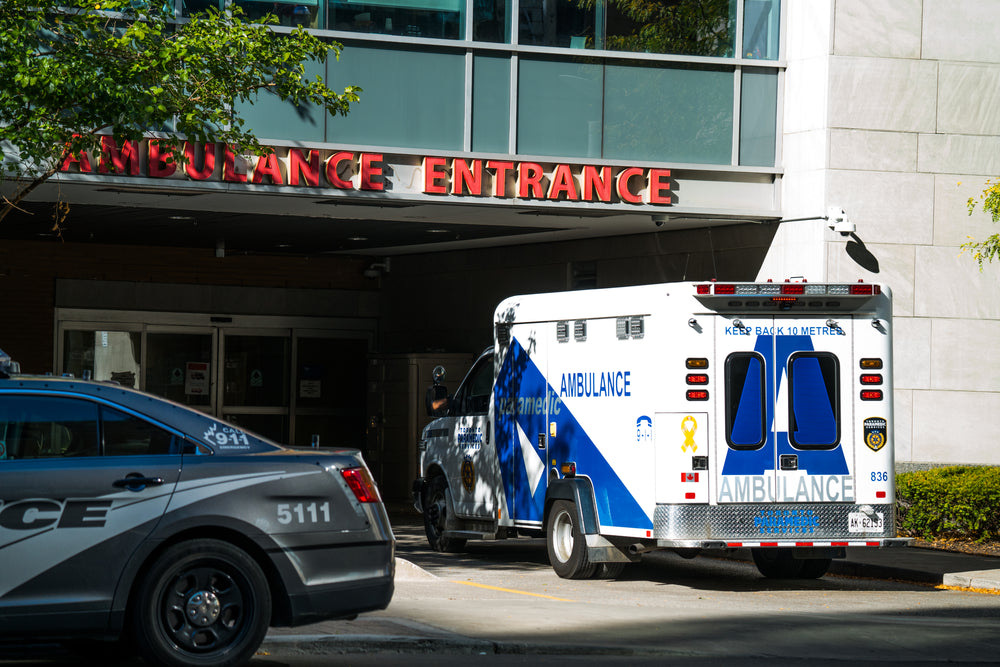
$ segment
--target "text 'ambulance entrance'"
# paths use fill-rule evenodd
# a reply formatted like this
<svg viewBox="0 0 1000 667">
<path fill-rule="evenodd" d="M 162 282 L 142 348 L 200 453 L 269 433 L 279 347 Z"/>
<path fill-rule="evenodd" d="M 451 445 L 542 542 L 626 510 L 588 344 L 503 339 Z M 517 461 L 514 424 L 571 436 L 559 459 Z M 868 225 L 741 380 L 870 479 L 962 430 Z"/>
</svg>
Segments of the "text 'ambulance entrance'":
<svg viewBox="0 0 1000 667">
<path fill-rule="evenodd" d="M 718 503 L 787 503 L 850 502 L 854 500 L 854 436 L 852 428 L 852 317 L 846 315 L 823 322 L 792 317 L 720 315 L 717 319 L 716 343 L 722 370 L 724 396 L 717 404 L 717 424 L 722 431 L 716 441 L 716 499 Z"/>
</svg>

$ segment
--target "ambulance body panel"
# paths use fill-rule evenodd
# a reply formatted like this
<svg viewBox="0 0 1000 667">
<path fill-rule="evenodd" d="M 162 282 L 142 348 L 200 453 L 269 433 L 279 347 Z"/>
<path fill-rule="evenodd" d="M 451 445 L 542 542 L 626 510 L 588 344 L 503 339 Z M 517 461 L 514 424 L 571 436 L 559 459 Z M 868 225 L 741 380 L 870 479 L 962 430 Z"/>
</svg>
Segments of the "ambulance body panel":
<svg viewBox="0 0 1000 667">
<path fill-rule="evenodd" d="M 891 381 L 891 297 L 885 285 L 784 283 L 680 283 L 511 297 L 498 305 L 494 318 L 495 344 L 473 367 L 444 415 L 426 427 L 421 444 L 421 478 L 414 484 L 416 506 L 424 511 L 429 535 L 453 536 L 452 547 L 467 539 L 547 533 L 552 553 L 577 542 L 587 544 L 583 566 L 569 569 L 584 577 L 594 563 L 634 561 L 643 551 L 659 548 L 689 549 L 751 547 L 763 573 L 777 554 L 776 572 L 798 572 L 786 559 L 819 561 L 842 555 L 845 546 L 899 546 L 907 542 L 895 538 Z"/>
</svg>

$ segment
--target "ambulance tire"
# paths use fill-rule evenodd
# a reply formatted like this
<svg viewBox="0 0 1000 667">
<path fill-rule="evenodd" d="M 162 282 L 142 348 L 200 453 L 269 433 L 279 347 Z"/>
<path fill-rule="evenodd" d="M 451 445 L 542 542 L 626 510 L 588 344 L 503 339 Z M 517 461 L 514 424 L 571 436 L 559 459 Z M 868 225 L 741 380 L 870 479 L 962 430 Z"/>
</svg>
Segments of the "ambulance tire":
<svg viewBox="0 0 1000 667">
<path fill-rule="evenodd" d="M 804 561 L 793 557 L 792 548 L 752 548 L 751 552 L 754 562 L 761 575 L 770 579 L 793 579 L 800 578 Z"/>
<path fill-rule="evenodd" d="M 801 561 L 803 565 L 798 577 L 801 579 L 814 579 L 819 578 L 826 574 L 832 562 L 832 558 L 813 558 Z"/>
<path fill-rule="evenodd" d="M 467 539 L 446 537 L 444 533 L 447 520 L 447 483 L 443 475 L 435 475 L 429 480 L 422 503 L 425 532 L 430 547 L 436 551 L 446 553 L 456 553 L 464 550 Z"/>
<path fill-rule="evenodd" d="M 141 657 L 149 664 L 171 667 L 229 667 L 244 664 L 252 658 L 264 639 L 271 620 L 271 594 L 266 576 L 256 561 L 240 548 L 221 540 L 202 538 L 178 543 L 167 548 L 153 563 L 141 581 L 136 592 L 132 622 L 133 637 Z M 197 618 L 198 611 L 207 614 L 202 618 Z"/>
<path fill-rule="evenodd" d="M 597 568 L 597 564 L 589 562 L 585 539 L 578 524 L 578 518 L 575 506 L 572 502 L 565 500 L 555 500 L 550 509 L 547 523 L 546 540 L 549 561 L 558 577 L 569 579 L 585 579 L 592 578 Z"/>
<path fill-rule="evenodd" d="M 625 568 L 628 563 L 622 562 L 603 562 L 598 564 L 594 575 L 593 576 L 594 579 L 616 579 L 624 572 Z"/>
</svg>

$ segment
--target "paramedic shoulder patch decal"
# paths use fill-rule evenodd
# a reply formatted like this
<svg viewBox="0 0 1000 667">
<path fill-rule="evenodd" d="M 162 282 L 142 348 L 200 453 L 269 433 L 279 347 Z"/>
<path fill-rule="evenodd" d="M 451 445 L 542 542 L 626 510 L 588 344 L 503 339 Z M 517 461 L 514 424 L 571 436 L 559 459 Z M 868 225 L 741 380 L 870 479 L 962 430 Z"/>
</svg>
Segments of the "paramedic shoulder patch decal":
<svg viewBox="0 0 1000 667">
<path fill-rule="evenodd" d="M 886 444 L 886 438 L 887 422 L 884 418 L 873 417 L 864 420 L 864 440 L 866 445 L 873 451 L 878 451 Z"/>
</svg>

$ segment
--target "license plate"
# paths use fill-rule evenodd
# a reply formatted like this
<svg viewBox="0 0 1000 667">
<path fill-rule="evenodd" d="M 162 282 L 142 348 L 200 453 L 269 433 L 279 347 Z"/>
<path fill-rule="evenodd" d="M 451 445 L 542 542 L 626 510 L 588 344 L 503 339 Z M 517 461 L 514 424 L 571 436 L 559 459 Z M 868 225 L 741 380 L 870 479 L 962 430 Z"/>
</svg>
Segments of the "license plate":
<svg viewBox="0 0 1000 667">
<path fill-rule="evenodd" d="M 884 530 L 884 522 L 883 513 L 868 514 L 863 512 L 852 512 L 848 514 L 848 531 L 852 533 L 880 532 Z"/>
</svg>

